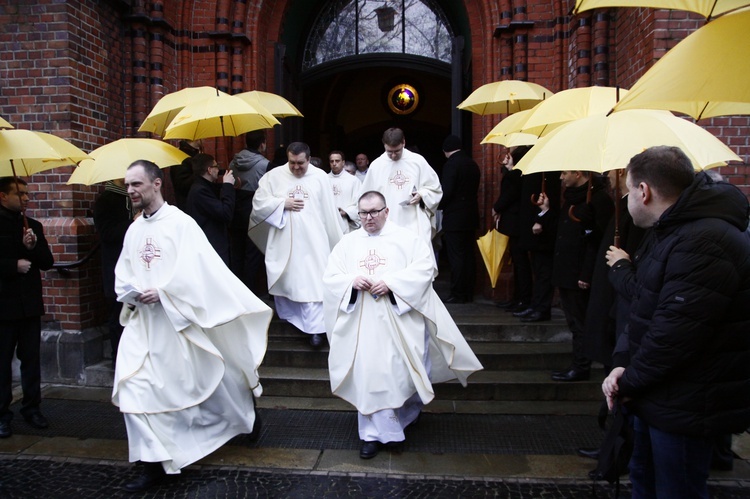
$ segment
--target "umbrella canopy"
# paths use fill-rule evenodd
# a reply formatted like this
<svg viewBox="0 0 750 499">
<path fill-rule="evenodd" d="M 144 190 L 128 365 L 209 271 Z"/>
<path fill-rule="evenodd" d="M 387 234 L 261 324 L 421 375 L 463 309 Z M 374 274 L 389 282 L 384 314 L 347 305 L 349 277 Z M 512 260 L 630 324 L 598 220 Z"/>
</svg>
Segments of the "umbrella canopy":
<svg viewBox="0 0 750 499">
<path fill-rule="evenodd" d="M 267 111 L 256 108 L 242 99 L 224 94 L 210 97 L 201 101 L 187 105 L 178 113 L 167 128 L 164 139 L 182 139 L 193 140 L 216 137 L 237 136 L 255 130 L 272 127 L 279 124 L 278 120 Z"/>
<path fill-rule="evenodd" d="M 256 90 L 237 94 L 234 96 L 244 100 L 255 107 L 261 106 L 276 118 L 292 117 L 293 116 L 303 117 L 302 113 L 290 102 L 286 99 L 276 94 Z"/>
<path fill-rule="evenodd" d="M 509 114 L 532 108 L 539 102 L 551 96 L 553 92 L 538 84 L 517 80 L 504 80 L 483 85 L 472 92 L 467 99 L 458 105 L 458 109 L 464 110 L 481 115 L 499 114 L 503 113 Z"/>
<path fill-rule="evenodd" d="M 697 13 L 707 18 L 717 16 L 735 10 L 744 6 L 750 5 L 750 0 L 577 0 L 572 13 L 577 14 L 581 12 L 598 8 L 621 7 L 646 7 L 660 9 L 683 10 Z"/>
<path fill-rule="evenodd" d="M 222 95 L 229 96 L 226 93 L 212 87 L 204 86 L 200 87 L 190 87 L 171 93 L 164 95 L 157 103 L 137 131 L 142 132 L 149 132 L 160 136 L 164 136 L 165 130 L 180 111 L 187 105 L 191 103 L 201 101 L 213 96 Z"/>
<path fill-rule="evenodd" d="M 690 115 L 697 120 L 716 116 L 744 114 L 750 114 L 750 87 L 747 83 L 750 78 L 750 58 L 747 53 L 747 42 L 739 44 L 738 40 L 746 40 L 750 27 L 750 9 L 722 16 L 708 23 L 691 34 L 675 46 L 639 79 L 632 88 L 630 93 L 615 106 L 615 111 L 630 109 L 665 109 Z"/>
<path fill-rule="evenodd" d="M 609 115 L 596 115 L 571 122 L 558 128 L 539 140 L 516 166 L 525 174 L 567 170 L 579 170 L 601 172 L 626 167 L 633 156 L 652 146 L 666 145 L 679 147 L 685 152 L 697 170 L 724 165 L 728 161 L 742 161 L 739 157 L 714 136 L 701 127 L 665 111 L 645 110 L 631 110 Z"/>
<path fill-rule="evenodd" d="M 481 142 L 481 144 L 486 144 L 490 143 L 504 146 L 508 148 L 520 146 L 533 145 L 540 139 L 536 135 L 518 132 L 513 132 L 506 134 L 498 134 L 485 137 Z"/>
<path fill-rule="evenodd" d="M 0 118 L 0 129 L 12 129 L 14 128 L 11 124 L 1 117 Z"/>
<path fill-rule="evenodd" d="M 123 138 L 100 147 L 90 153 L 91 159 L 83 160 L 72 174 L 67 184 L 81 184 L 88 185 L 109 180 L 124 178 L 128 166 L 136 160 L 145 159 L 154 162 L 161 168 L 167 167 L 181 163 L 188 155 L 168 143 L 153 139 L 133 138 Z"/>
<path fill-rule="evenodd" d="M 503 257 L 507 248 L 509 237 L 492 228 L 486 235 L 480 237 L 477 241 L 478 246 L 490 278 L 492 288 L 496 288 L 495 287 L 502 268 Z"/>
<path fill-rule="evenodd" d="M 51 134 L 21 129 L 0 130 L 0 176 L 27 176 L 61 166 L 73 165 L 89 157 L 85 152 L 63 139 Z"/>
</svg>

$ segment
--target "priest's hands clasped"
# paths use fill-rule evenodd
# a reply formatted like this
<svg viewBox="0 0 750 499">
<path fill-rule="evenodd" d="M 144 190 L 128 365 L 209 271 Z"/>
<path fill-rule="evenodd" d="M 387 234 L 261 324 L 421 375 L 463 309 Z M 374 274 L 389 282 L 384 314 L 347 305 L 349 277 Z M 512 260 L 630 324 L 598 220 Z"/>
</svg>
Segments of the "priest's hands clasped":
<svg viewBox="0 0 750 499">
<path fill-rule="evenodd" d="M 362 276 L 358 276 L 354 280 L 352 286 L 356 290 L 366 291 L 370 292 L 373 296 L 381 296 L 385 295 L 390 292 L 390 290 L 383 280 L 375 283 L 366 277 Z"/>
</svg>

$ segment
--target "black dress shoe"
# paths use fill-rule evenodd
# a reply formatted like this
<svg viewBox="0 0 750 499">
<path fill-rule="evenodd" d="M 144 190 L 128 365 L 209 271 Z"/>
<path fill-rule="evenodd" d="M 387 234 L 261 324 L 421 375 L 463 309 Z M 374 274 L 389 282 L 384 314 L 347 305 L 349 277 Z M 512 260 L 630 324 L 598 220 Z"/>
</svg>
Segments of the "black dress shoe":
<svg viewBox="0 0 750 499">
<path fill-rule="evenodd" d="M 318 348 L 322 346 L 323 344 L 323 334 L 312 334 L 310 338 L 310 345 L 314 347 L 314 348 Z"/>
<path fill-rule="evenodd" d="M 0 421 L 0 438 L 7 438 L 11 436 L 12 436 L 11 424 L 10 421 Z"/>
<path fill-rule="evenodd" d="M 360 452 L 360 458 L 365 459 L 370 459 L 375 457 L 378 453 L 382 447 L 382 443 L 378 441 L 364 441 L 361 447 Z"/>
<path fill-rule="evenodd" d="M 551 379 L 555 381 L 567 382 L 582 381 L 589 380 L 590 376 L 590 370 L 584 370 L 573 368 L 568 371 L 564 373 L 560 374 L 552 374 Z"/>
<path fill-rule="evenodd" d="M 520 321 L 523 322 L 536 322 L 549 321 L 551 318 L 550 314 L 545 314 L 538 312 L 533 312 L 530 314 L 525 316 L 521 316 Z"/>
<path fill-rule="evenodd" d="M 600 459 L 599 458 L 599 448 L 579 448 L 575 450 L 579 456 L 596 460 Z"/>
<path fill-rule="evenodd" d="M 25 421 L 30 425 L 35 428 L 40 429 L 45 429 L 49 427 L 48 421 L 39 411 L 36 411 L 23 415 Z"/>
<path fill-rule="evenodd" d="M 163 481 L 166 475 L 165 471 L 160 463 L 144 463 L 144 468 L 142 473 L 134 480 L 125 484 L 124 489 L 129 492 L 140 492 L 146 490 L 159 484 Z"/>
<path fill-rule="evenodd" d="M 527 308 L 519 311 L 515 311 L 511 314 L 515 317 L 521 318 L 529 316 L 535 313 L 534 309 L 532 308 Z"/>
</svg>

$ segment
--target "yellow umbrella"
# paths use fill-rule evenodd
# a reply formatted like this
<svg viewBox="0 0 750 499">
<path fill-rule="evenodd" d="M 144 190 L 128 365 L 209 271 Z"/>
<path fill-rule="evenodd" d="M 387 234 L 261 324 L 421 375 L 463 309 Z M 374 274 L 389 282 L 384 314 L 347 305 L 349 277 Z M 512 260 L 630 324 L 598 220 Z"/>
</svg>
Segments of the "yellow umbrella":
<svg viewBox="0 0 750 499">
<path fill-rule="evenodd" d="M 502 145 L 508 148 L 519 146 L 534 145 L 539 139 L 537 135 L 518 132 L 513 132 L 506 134 L 498 134 L 485 137 L 481 142 L 481 144 L 487 144 L 489 143 Z"/>
<path fill-rule="evenodd" d="M 0 129 L 12 129 L 14 128 L 11 124 L 1 117 L 0 118 Z"/>
<path fill-rule="evenodd" d="M 80 184 L 89 185 L 115 179 L 124 178 L 127 167 L 136 160 L 145 159 L 153 162 L 162 168 L 180 164 L 188 155 L 168 143 L 153 139 L 135 138 L 123 138 L 100 147 L 90 153 L 91 159 L 83 160 L 72 174 L 67 184 Z"/>
<path fill-rule="evenodd" d="M 615 106 L 615 111 L 640 108 L 651 109 L 665 109 L 690 115 L 697 120 L 716 116 L 750 114 L 750 59 L 747 52 L 747 37 L 750 32 L 750 9 L 725 15 L 708 23 L 688 36 L 674 47 L 638 80 L 632 88 L 630 93 Z"/>
<path fill-rule="evenodd" d="M 517 80 L 504 80 L 483 85 L 472 92 L 463 102 L 458 105 L 458 109 L 469 111 L 480 115 L 499 114 L 503 113 L 508 114 L 532 108 L 539 102 L 551 96 L 553 92 L 538 84 Z"/>
<path fill-rule="evenodd" d="M 697 13 L 709 19 L 745 6 L 750 5 L 750 0 L 577 0 L 572 13 L 577 14 L 581 12 L 598 8 L 621 7 L 646 7 L 660 9 L 683 10 Z"/>
<path fill-rule="evenodd" d="M 164 139 L 180 139 L 195 140 L 204 138 L 236 136 L 255 130 L 272 127 L 279 124 L 278 120 L 266 110 L 257 109 L 240 98 L 224 94 L 212 97 L 187 105 L 178 113 L 167 128 Z"/>
<path fill-rule="evenodd" d="M 0 130 L 0 176 L 27 176 L 58 167 L 73 165 L 88 157 L 88 155 L 77 147 L 63 139 L 51 134 L 21 129 Z"/>
<path fill-rule="evenodd" d="M 478 238 L 477 243 L 490 278 L 492 288 L 495 288 L 499 276 L 502 268 L 503 258 L 507 248 L 509 237 L 492 228 L 485 235 Z"/>
<path fill-rule="evenodd" d="M 303 117 L 302 113 L 290 102 L 286 99 L 276 94 L 256 90 L 237 94 L 235 96 L 244 100 L 255 107 L 259 105 L 264 108 L 277 118 L 281 118 L 294 116 Z"/>
<path fill-rule="evenodd" d="M 540 139 L 516 166 L 525 174 L 567 170 L 580 170 L 598 172 L 625 168 L 633 156 L 652 146 L 666 145 L 680 147 L 691 160 L 696 170 L 724 165 L 728 161 L 742 161 L 739 157 L 714 136 L 698 125 L 665 111 L 645 110 L 630 110 L 608 115 L 597 115 L 574 121 L 559 127 Z"/>
<path fill-rule="evenodd" d="M 213 96 L 222 95 L 228 96 L 228 94 L 212 87 L 204 86 L 200 87 L 189 87 L 164 95 L 157 103 L 137 131 L 142 132 L 149 132 L 160 136 L 164 136 L 165 130 L 179 112 L 188 104 L 206 99 Z"/>
</svg>

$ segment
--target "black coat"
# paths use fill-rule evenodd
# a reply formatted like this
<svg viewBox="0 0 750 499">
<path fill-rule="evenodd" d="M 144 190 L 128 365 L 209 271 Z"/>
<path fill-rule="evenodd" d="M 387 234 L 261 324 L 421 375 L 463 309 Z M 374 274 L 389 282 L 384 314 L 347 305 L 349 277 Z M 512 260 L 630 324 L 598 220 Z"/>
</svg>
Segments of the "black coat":
<svg viewBox="0 0 750 499">
<path fill-rule="evenodd" d="M 233 217 L 235 202 L 235 190 L 232 184 L 222 182 L 220 185 L 212 183 L 202 177 L 195 177 L 187 198 L 186 212 L 192 217 L 202 229 L 210 243 L 224 261 L 229 265 L 229 244 L 228 227 Z"/>
<path fill-rule="evenodd" d="M 496 227 L 498 231 L 510 237 L 516 237 L 520 236 L 521 228 L 521 215 L 522 173 L 519 169 L 509 170 L 503 166 L 502 171 L 503 172 L 500 189 L 500 193 L 493 206 L 494 211 L 501 216 Z M 530 198 L 525 201 L 530 204 Z"/>
<path fill-rule="evenodd" d="M 750 235 L 747 230 L 749 209 L 747 198 L 739 189 L 725 182 L 714 183 L 702 172 L 655 224 L 635 256 L 636 292 L 631 306 L 628 328 L 631 361 L 619 381 L 619 394 L 632 398 L 630 405 L 635 414 L 662 431 L 699 436 L 709 436 L 745 431 L 750 425 L 750 287 Z M 613 266 L 613 272 L 633 272 L 633 265 L 622 259 Z"/>
<path fill-rule="evenodd" d="M 114 289 L 115 283 L 115 277 L 114 270 L 122 249 L 125 234 L 132 221 L 130 199 L 125 195 L 113 191 L 105 190 L 97 199 L 94 206 L 94 224 L 100 239 L 101 249 L 102 280 L 105 296 L 111 298 L 117 296 Z"/>
<path fill-rule="evenodd" d="M 614 211 L 614 204 L 599 177 L 594 178 L 590 204 L 586 202 L 589 187 L 588 182 L 578 187 L 567 188 L 564 193 L 564 202 L 559 213 L 554 255 L 552 283 L 558 287 L 568 289 L 579 289 L 578 281 L 591 283 L 597 250 L 607 225 Z M 573 215 L 581 221 L 574 221 L 568 213 L 573 205 Z"/>
<path fill-rule="evenodd" d="M 478 191 L 480 180 L 480 169 L 476 162 L 465 153 L 461 149 L 450 156 L 444 165 L 441 180 L 443 195 L 437 209 L 443 209 L 442 231 L 475 231 L 479 226 Z"/>
<path fill-rule="evenodd" d="M 23 244 L 23 235 L 24 227 L 22 215 L 0 206 L 0 320 L 14 320 L 35 317 L 40 317 L 45 314 L 42 291 L 41 270 L 47 270 L 53 267 L 54 260 L 43 232 L 43 227 L 39 222 L 31 218 L 27 218 L 29 227 L 33 230 L 38 239 L 34 249 L 28 250 Z M 18 259 L 28 259 L 32 264 L 30 270 L 24 274 L 18 273 Z"/>
<path fill-rule="evenodd" d="M 554 173 L 538 173 L 521 176 L 520 223 L 519 246 L 521 250 L 550 252 L 554 249 L 557 227 L 557 219 L 560 203 L 560 183 L 559 174 Z M 545 185 L 544 190 L 550 201 L 550 209 L 540 217 L 540 208 L 532 202 L 532 195 L 536 201 L 542 189 L 542 181 L 544 177 Z M 535 223 L 540 223 L 543 228 L 542 233 L 538 235 L 533 234 L 532 228 Z"/>
</svg>

